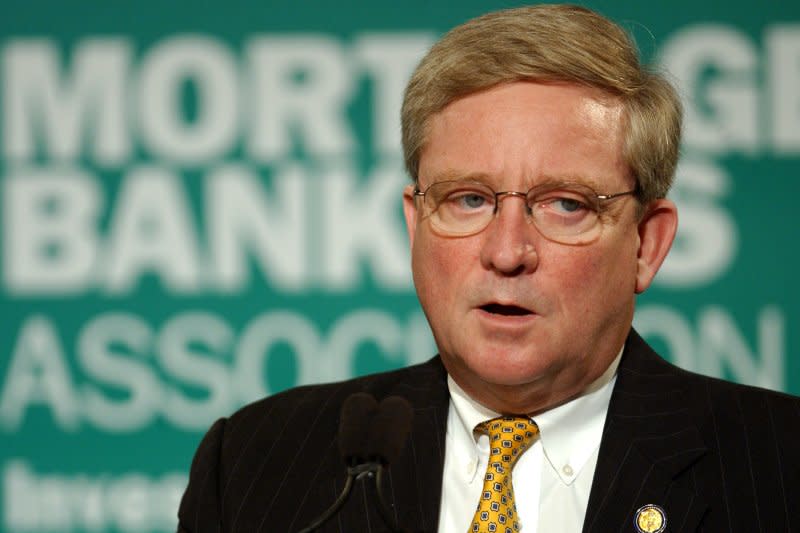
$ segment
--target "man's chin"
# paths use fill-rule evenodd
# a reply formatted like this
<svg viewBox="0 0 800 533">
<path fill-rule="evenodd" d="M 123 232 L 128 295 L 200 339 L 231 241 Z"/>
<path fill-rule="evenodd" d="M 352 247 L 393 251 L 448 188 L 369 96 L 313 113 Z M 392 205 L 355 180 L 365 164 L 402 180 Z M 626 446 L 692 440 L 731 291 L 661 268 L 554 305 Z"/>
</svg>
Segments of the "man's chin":
<svg viewBox="0 0 800 533">
<path fill-rule="evenodd" d="M 551 379 L 554 374 L 554 369 L 543 360 L 530 354 L 512 356 L 503 354 L 489 358 L 479 358 L 465 361 L 463 371 L 473 376 L 473 381 L 482 385 L 506 389 L 512 389 L 516 387 L 526 387 L 545 380 Z"/>
</svg>

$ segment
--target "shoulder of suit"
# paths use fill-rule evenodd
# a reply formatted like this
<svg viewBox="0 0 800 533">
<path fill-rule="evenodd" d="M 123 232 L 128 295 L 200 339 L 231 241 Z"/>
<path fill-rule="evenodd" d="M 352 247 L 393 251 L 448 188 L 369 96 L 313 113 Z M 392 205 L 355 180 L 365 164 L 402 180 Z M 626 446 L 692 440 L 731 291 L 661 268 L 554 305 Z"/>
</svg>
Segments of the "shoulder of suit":
<svg viewBox="0 0 800 533">
<path fill-rule="evenodd" d="M 665 369 L 677 376 L 684 385 L 684 390 L 698 389 L 710 398 L 724 398 L 737 397 L 744 402 L 751 402 L 760 399 L 795 409 L 800 409 L 800 397 L 784 392 L 761 386 L 739 383 L 716 377 L 705 375 L 684 369 L 662 359 L 663 364 Z"/>
<path fill-rule="evenodd" d="M 337 414 L 343 400 L 348 396 L 357 392 L 366 392 L 372 394 L 379 401 L 384 397 L 393 394 L 398 394 L 397 390 L 412 389 L 416 386 L 428 386 L 437 382 L 446 383 L 446 372 L 438 356 L 423 363 L 388 371 L 358 377 L 336 382 L 305 385 L 291 388 L 259 400 L 244 406 L 230 417 L 231 422 L 236 422 L 240 419 L 248 418 L 256 414 L 270 413 L 275 417 L 281 418 L 285 414 L 307 411 L 333 410 Z"/>
<path fill-rule="evenodd" d="M 738 383 L 685 370 L 665 360 L 653 350 L 637 333 L 633 330 L 628 340 L 629 356 L 627 361 L 620 366 L 620 373 L 627 374 L 625 380 L 628 388 L 634 388 L 638 391 L 650 389 L 669 395 L 671 400 L 686 407 L 689 412 L 699 416 L 715 416 L 717 423 L 723 423 L 727 420 L 749 419 L 756 425 L 762 422 L 768 422 L 771 415 L 775 420 L 792 420 L 794 424 L 800 424 L 800 397 L 762 387 Z"/>
</svg>

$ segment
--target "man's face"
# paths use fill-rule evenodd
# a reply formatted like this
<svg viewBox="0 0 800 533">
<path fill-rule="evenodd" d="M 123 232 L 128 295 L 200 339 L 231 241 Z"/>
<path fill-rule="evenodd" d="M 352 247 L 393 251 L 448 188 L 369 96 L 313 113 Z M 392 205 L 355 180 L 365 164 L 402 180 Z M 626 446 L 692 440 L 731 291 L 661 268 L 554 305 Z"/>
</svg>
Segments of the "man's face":
<svg viewBox="0 0 800 533">
<path fill-rule="evenodd" d="M 588 244 L 568 245 L 548 240 L 528 221 L 524 199 L 507 195 L 500 200 L 499 213 L 482 232 L 466 237 L 443 237 L 420 213 L 409 186 L 404 193 L 404 205 L 412 249 L 412 267 L 416 288 L 448 372 L 469 395 L 497 411 L 531 412 L 548 408 L 574 397 L 604 371 L 621 348 L 632 321 L 635 293 L 644 289 L 655 272 L 641 267 L 637 203 L 631 195 L 609 201 L 600 236 Z M 432 118 L 419 166 L 419 189 L 424 190 L 432 183 L 450 179 L 477 178 L 498 191 L 524 191 L 547 181 L 581 182 L 603 195 L 631 190 L 636 185 L 622 157 L 622 115 L 620 103 L 595 91 L 574 85 L 519 82 L 499 86 L 455 101 Z"/>
</svg>

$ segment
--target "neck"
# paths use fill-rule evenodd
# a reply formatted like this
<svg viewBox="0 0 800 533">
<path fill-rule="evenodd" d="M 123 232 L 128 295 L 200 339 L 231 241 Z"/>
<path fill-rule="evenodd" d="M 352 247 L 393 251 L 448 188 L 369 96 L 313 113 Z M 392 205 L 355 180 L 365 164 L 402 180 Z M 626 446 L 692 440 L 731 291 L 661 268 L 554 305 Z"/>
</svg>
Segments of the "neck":
<svg viewBox="0 0 800 533">
<path fill-rule="evenodd" d="M 569 369 L 564 369 L 551 376 L 544 376 L 537 380 L 529 383 L 509 385 L 485 382 L 479 379 L 463 379 L 464 374 L 448 369 L 452 378 L 468 396 L 486 408 L 500 414 L 533 416 L 564 404 L 574 399 L 597 390 L 609 382 L 615 375 L 622 353 L 620 349 L 611 359 L 605 358 L 583 375 L 579 375 Z M 475 374 L 466 373 L 467 377 Z"/>
</svg>

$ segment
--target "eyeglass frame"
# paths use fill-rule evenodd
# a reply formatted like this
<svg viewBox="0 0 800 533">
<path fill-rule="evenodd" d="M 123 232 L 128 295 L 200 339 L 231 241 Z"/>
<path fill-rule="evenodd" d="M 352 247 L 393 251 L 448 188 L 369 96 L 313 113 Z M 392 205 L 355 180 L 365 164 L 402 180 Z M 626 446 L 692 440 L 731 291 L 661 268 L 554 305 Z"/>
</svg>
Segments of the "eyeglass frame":
<svg viewBox="0 0 800 533">
<path fill-rule="evenodd" d="M 494 218 L 496 218 L 500 210 L 500 198 L 508 196 L 522 198 L 525 202 L 528 212 L 533 213 L 528 204 L 528 197 L 534 189 L 541 188 L 545 192 L 563 187 L 577 186 L 591 192 L 587 197 L 597 201 L 597 207 L 594 209 L 600 223 L 600 218 L 602 202 L 609 201 L 629 195 L 639 196 L 640 188 L 638 182 L 634 188 L 630 190 L 616 193 L 598 194 L 591 186 L 578 182 L 563 182 L 554 184 L 541 184 L 533 186 L 525 192 L 511 190 L 505 191 L 495 191 L 489 184 L 477 180 L 469 179 L 467 180 L 444 180 L 432 183 L 422 191 L 419 185 L 419 181 L 415 181 L 414 188 L 411 195 L 415 198 L 420 198 L 424 204 L 425 197 L 432 187 L 444 183 L 471 183 L 487 189 L 494 195 L 494 201 L 492 217 L 488 219 L 485 225 L 479 226 L 476 230 L 463 233 L 455 233 L 447 231 L 433 224 L 445 236 L 457 238 L 476 235 L 486 229 Z M 559 243 L 570 245 L 583 244 L 578 242 L 564 242 L 543 232 L 536 223 L 536 218 L 529 214 L 530 221 L 544 237 Z M 429 216 L 438 208 L 438 204 L 435 209 L 430 212 Z M 544 189 L 549 185 L 553 189 Z M 587 232 L 583 232 L 575 235 L 582 235 Z"/>
</svg>

